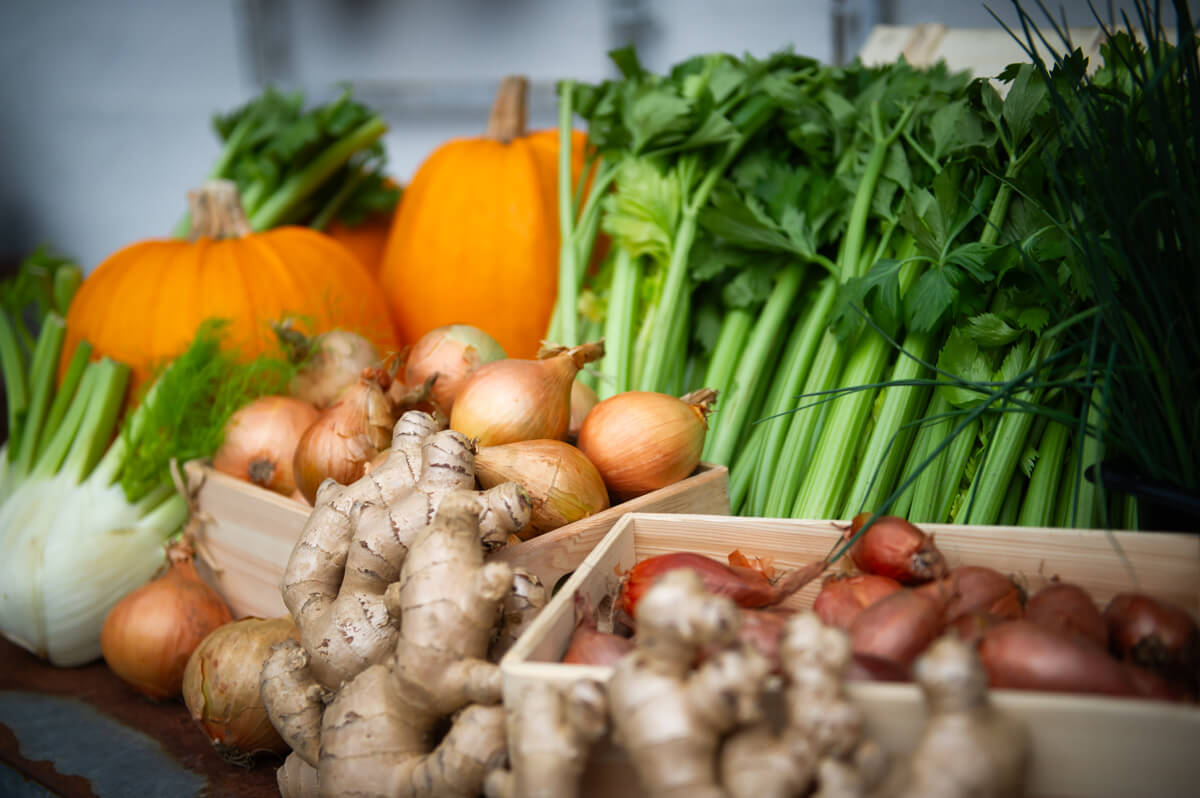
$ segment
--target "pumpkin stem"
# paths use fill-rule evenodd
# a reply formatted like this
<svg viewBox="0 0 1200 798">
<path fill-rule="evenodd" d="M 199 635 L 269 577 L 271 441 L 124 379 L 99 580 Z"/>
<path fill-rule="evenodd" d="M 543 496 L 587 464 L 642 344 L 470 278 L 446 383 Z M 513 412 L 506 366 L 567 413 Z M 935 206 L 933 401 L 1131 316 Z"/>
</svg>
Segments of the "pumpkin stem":
<svg viewBox="0 0 1200 798">
<path fill-rule="evenodd" d="M 528 88 L 528 78 L 520 75 L 509 75 L 502 78 L 489 118 L 485 136 L 506 143 L 524 136 L 526 132 Z"/>
<path fill-rule="evenodd" d="M 192 221 L 189 239 L 194 242 L 200 238 L 222 239 L 245 236 L 252 231 L 241 203 L 236 184 L 228 180 L 212 180 L 206 182 L 200 189 L 189 191 L 187 197 Z"/>
</svg>

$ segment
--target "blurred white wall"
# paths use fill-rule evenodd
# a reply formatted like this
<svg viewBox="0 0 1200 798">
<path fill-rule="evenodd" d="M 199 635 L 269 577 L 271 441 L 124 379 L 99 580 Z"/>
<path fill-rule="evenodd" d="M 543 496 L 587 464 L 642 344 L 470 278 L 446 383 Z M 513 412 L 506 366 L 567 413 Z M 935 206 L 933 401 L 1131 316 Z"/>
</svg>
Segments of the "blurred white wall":
<svg viewBox="0 0 1200 798">
<path fill-rule="evenodd" d="M 938 21 L 954 26 L 995 27 L 983 3 L 972 0 L 263 0 L 39 0 L 0 0 L 0 258 L 10 262 L 43 241 L 80 260 L 89 271 L 111 252 L 137 239 L 167 234 L 183 210 L 185 191 L 200 182 L 219 152 L 208 122 L 213 112 L 232 109 L 254 96 L 266 81 L 305 90 L 313 100 L 334 93 L 337 81 L 353 81 L 357 96 L 382 110 L 392 126 L 386 139 L 391 173 L 404 180 L 443 139 L 480 132 L 496 79 L 518 71 L 533 78 L 532 125 L 554 124 L 553 81 L 564 76 L 593 81 L 610 75 L 606 51 L 633 36 L 645 65 L 659 71 L 695 53 L 717 50 L 763 55 L 785 46 L 826 61 L 835 57 L 834 30 L 841 31 L 845 52 L 852 54 L 882 13 L 898 24 Z M 1065 3 L 1072 24 L 1090 24 L 1087 0 Z M 1012 20 L 1010 0 L 992 0 L 991 6 Z M 834 12 L 842 13 L 844 25 L 834 28 Z"/>
</svg>

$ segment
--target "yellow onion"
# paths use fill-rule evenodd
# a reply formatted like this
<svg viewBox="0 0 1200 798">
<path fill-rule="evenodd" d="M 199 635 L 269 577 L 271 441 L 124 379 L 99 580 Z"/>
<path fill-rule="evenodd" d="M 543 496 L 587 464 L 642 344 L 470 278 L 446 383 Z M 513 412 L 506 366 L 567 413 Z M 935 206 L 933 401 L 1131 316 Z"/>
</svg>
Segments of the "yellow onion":
<svg viewBox="0 0 1200 798">
<path fill-rule="evenodd" d="M 293 462 L 297 445 L 302 435 L 318 419 L 319 411 L 307 402 L 289 396 L 264 396 L 250 402 L 233 413 L 226 425 L 222 443 L 213 456 L 213 469 L 284 495 L 290 495 L 297 489 L 293 474 Z"/>
<path fill-rule="evenodd" d="M 570 404 L 570 412 L 567 437 L 568 441 L 572 442 L 576 441 L 583 422 L 589 412 L 599 401 L 597 394 L 592 388 L 577 378 L 572 385 Z"/>
<path fill-rule="evenodd" d="M 297 487 L 310 505 L 315 503 L 317 489 L 327 477 L 341 484 L 350 484 L 363 476 L 365 464 L 380 451 L 390 446 L 395 418 L 393 407 L 386 394 L 390 381 L 387 374 L 379 370 L 367 369 L 357 381 L 345 389 L 336 402 L 324 410 L 302 435 L 297 445 L 293 463 L 293 471 Z"/>
<path fill-rule="evenodd" d="M 101 632 L 101 652 L 110 670 L 140 692 L 154 699 L 172 698 L 180 694 L 185 667 L 191 654 L 209 633 L 232 620 L 231 611 L 218 593 L 201 579 L 194 566 L 192 546 L 181 541 L 169 545 L 167 553 L 169 564 L 165 573 L 125 596 L 106 615 Z"/>
<path fill-rule="evenodd" d="M 258 753 L 286 753 L 289 749 L 272 724 L 260 695 L 259 683 L 260 673 L 272 646 L 288 638 L 299 640 L 299 631 L 290 617 L 270 619 L 247 617 L 224 625 L 209 634 L 194 651 L 188 661 L 183 680 L 183 698 L 192 718 L 198 723 L 220 754 L 230 760 L 244 760 Z"/>
<path fill-rule="evenodd" d="M 311 338 L 296 330 L 290 321 L 276 327 L 276 333 L 287 348 L 291 361 L 303 364 L 289 386 L 291 394 L 321 410 L 336 401 L 342 390 L 356 381 L 365 369 L 381 366 L 381 358 L 373 343 L 362 336 L 349 330 L 334 329 Z"/>
<path fill-rule="evenodd" d="M 569 429 L 571 389 L 577 374 L 584 365 L 603 356 L 604 349 L 602 340 L 572 348 L 545 347 L 536 360 L 504 359 L 482 365 L 469 377 L 456 398 L 450 417 L 450 427 L 475 440 L 482 446 L 495 446 L 524 440 L 551 439 L 564 440 Z"/>
<path fill-rule="evenodd" d="M 523 541 L 593 514 L 610 506 L 604 483 L 596 468 L 580 450 L 560 440 L 539 439 L 479 448 L 475 458 L 476 478 L 484 489 L 506 482 L 516 482 L 524 488 L 532 500 L 531 522 L 517 534 Z"/>
<path fill-rule="evenodd" d="M 710 389 L 703 389 L 680 398 L 660 393 L 636 391 L 623 392 L 600 402 L 587 414 L 576 445 L 596 465 L 614 501 L 623 501 L 675 483 L 691 475 L 699 464 L 707 428 L 707 418 L 717 393 Z"/>
<path fill-rule="evenodd" d="M 410 350 L 405 365 L 405 382 L 411 386 L 421 385 L 436 375 L 431 389 L 432 399 L 443 412 L 449 414 L 456 398 L 467 378 L 483 364 L 505 358 L 506 354 L 498 342 L 484 331 L 470 325 L 454 324 L 436 328 L 423 335 Z"/>
</svg>

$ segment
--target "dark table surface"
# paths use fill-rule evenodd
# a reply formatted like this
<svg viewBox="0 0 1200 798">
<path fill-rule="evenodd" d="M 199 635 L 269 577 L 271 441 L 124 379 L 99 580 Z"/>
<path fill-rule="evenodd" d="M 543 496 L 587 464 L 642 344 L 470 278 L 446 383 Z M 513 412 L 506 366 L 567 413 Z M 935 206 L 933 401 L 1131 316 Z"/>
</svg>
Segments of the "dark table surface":
<svg viewBox="0 0 1200 798">
<path fill-rule="evenodd" d="M 48 796 L 111 798 L 258 798 L 278 796 L 274 773 L 282 760 L 278 757 L 261 759 L 248 769 L 220 759 L 181 701 L 156 703 L 142 696 L 113 675 L 102 661 L 76 668 L 53 668 L 0 636 L 0 795 L 4 798 L 44 798 Z"/>
</svg>

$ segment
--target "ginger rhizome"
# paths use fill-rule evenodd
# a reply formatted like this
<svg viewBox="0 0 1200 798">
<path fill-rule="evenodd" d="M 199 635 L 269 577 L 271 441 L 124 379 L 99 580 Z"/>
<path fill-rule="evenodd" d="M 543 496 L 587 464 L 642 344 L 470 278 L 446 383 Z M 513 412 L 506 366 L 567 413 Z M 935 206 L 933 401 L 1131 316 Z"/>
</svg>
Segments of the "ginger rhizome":
<svg viewBox="0 0 1200 798">
<path fill-rule="evenodd" d="M 891 798 L 1013 798 L 1023 795 L 1031 751 L 1030 731 L 1025 725 L 998 710 L 989 700 L 987 673 L 974 649 L 953 636 L 944 636 L 934 643 L 915 663 L 914 676 L 924 694 L 929 714 L 927 723 L 910 759 L 892 774 L 879 795 Z"/>
<path fill-rule="evenodd" d="M 662 575 L 637 603 L 635 649 L 616 663 L 608 685 L 608 701 L 615 743 L 624 748 L 648 797 L 657 798 L 676 796 L 699 798 L 726 796 L 718 781 L 717 752 L 722 735 L 737 726 L 756 723 L 761 717 L 760 695 L 770 667 L 762 655 L 737 641 L 738 610 L 730 599 L 707 593 L 697 573 L 680 568 Z M 700 665 L 694 665 L 702 650 L 708 655 Z"/>
<path fill-rule="evenodd" d="M 580 781 L 591 747 L 607 730 L 607 707 L 602 685 L 584 678 L 562 688 L 548 682 L 532 682 L 524 688 L 513 707 L 507 708 L 508 754 L 512 769 L 494 770 L 488 776 L 485 785 L 487 798 L 575 798 L 580 792 Z"/>
<path fill-rule="evenodd" d="M 396 423 L 389 455 L 361 478 L 345 487 L 327 479 L 284 571 L 283 599 L 301 632 L 300 642 L 280 645 L 273 651 L 262 672 L 262 695 L 275 726 L 294 751 L 278 774 L 283 796 L 306 795 L 319 782 L 322 796 L 343 791 L 325 772 L 342 768 L 331 759 L 330 722 L 326 715 L 335 707 L 352 712 L 350 696 L 394 689 L 400 679 L 383 675 L 393 667 L 412 669 L 415 647 L 439 653 L 438 662 L 423 664 L 441 679 L 473 671 L 463 663 L 485 660 L 513 582 L 512 570 L 482 566 L 486 551 L 499 546 L 529 521 L 529 498 L 519 486 L 509 482 L 481 492 L 475 491 L 473 444 L 457 432 L 439 429 L 439 422 L 425 412 L 408 411 Z M 462 684 L 470 699 L 463 703 L 441 697 L 428 711 L 442 713 L 428 721 L 427 736 L 440 718 L 472 703 L 495 704 L 499 699 L 499 672 L 491 665 L 484 680 L 489 686 Z M 383 760 L 398 755 L 394 741 L 385 737 L 365 746 L 380 746 Z M 519 620 L 538 608 L 536 596 L 517 600 Z M 503 754 L 503 726 L 489 718 L 482 726 L 499 730 L 500 750 Z M 482 569 L 488 574 L 486 585 L 471 576 Z M 403 757 L 412 758 L 417 748 L 406 742 Z M 358 742 L 355 756 L 374 755 Z M 423 584 L 424 598 L 412 592 Z M 425 560 L 413 556 L 423 549 Z M 481 715 L 463 710 L 467 718 Z"/>
</svg>

